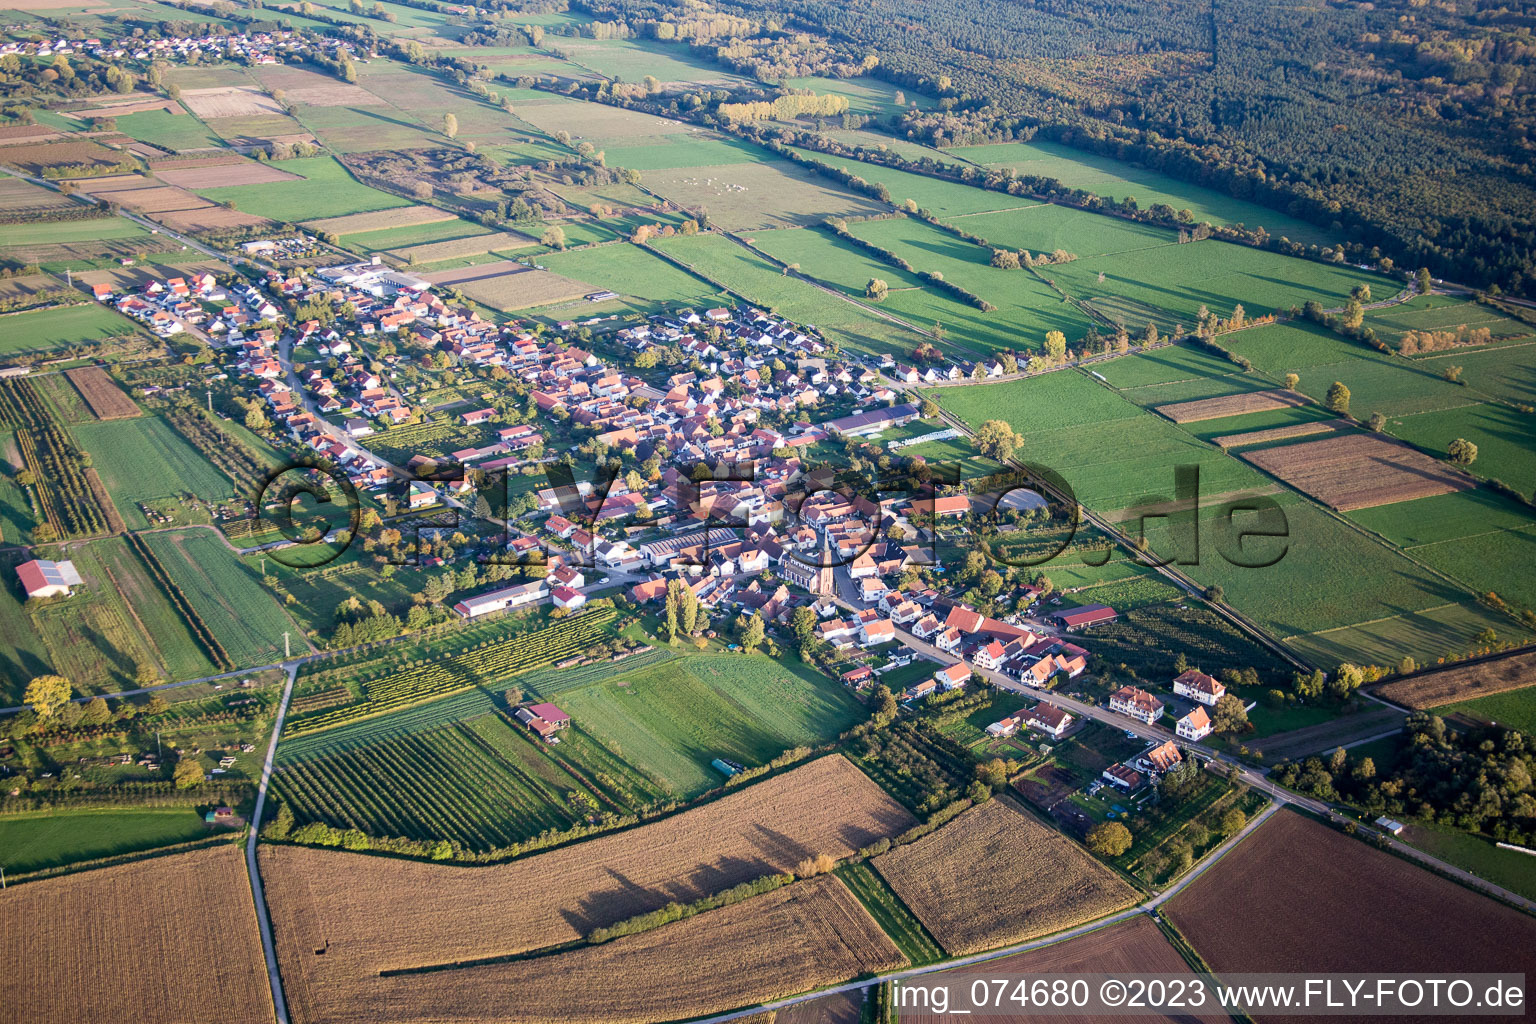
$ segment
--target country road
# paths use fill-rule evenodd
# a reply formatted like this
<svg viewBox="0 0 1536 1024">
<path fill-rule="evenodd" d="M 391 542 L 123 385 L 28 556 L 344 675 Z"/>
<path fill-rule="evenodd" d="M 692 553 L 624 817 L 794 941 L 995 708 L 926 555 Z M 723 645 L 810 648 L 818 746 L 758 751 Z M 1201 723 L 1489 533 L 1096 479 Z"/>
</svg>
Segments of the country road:
<svg viewBox="0 0 1536 1024">
<path fill-rule="evenodd" d="M 263 886 L 258 867 L 257 849 L 260 827 L 280 735 L 289 705 L 298 671 L 305 658 L 285 664 L 288 676 L 275 720 L 271 738 L 262 769 L 253 814 L 249 824 L 246 848 L 246 864 L 257 915 L 277 1024 L 290 1024 Z"/>
</svg>

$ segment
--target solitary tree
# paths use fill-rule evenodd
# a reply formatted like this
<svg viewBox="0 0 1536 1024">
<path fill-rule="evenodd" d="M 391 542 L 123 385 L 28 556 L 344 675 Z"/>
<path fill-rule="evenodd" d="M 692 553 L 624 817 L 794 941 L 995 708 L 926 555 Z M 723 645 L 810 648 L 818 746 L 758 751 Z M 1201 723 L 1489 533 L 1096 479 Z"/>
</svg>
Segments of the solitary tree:
<svg viewBox="0 0 1536 1024">
<path fill-rule="evenodd" d="M 1045 351 L 1051 360 L 1058 361 L 1064 358 L 1066 350 L 1066 338 L 1062 332 L 1053 330 L 1047 333 L 1045 340 Z"/>
<path fill-rule="evenodd" d="M 1002 420 L 988 420 L 976 431 L 975 440 L 977 448 L 983 455 L 1005 463 L 1017 448 L 1020 440 L 1018 436 L 1007 422 Z"/>
<path fill-rule="evenodd" d="M 442 130 L 443 134 L 450 139 L 456 138 L 459 128 L 456 116 L 452 112 L 443 114 Z"/>
<path fill-rule="evenodd" d="M 755 651 L 764 641 L 764 635 L 765 631 L 762 616 L 754 614 L 748 617 L 741 639 L 742 646 L 749 652 Z"/>
<path fill-rule="evenodd" d="M 183 757 L 178 760 L 173 771 L 173 777 L 176 788 L 185 789 L 198 785 L 204 781 L 204 772 L 203 767 L 198 757 L 189 755 Z"/>
<path fill-rule="evenodd" d="M 1338 415 L 1348 415 L 1351 396 L 1350 390 L 1341 382 L 1335 381 L 1328 390 L 1325 399 L 1325 409 Z"/>
<path fill-rule="evenodd" d="M 1096 827 L 1088 833 L 1087 844 L 1090 850 L 1101 857 L 1118 857 L 1129 849 L 1132 843 L 1132 836 L 1128 828 L 1120 822 L 1106 822 Z"/>
<path fill-rule="evenodd" d="M 1299 385 L 1300 378 L 1298 374 L 1294 373 L 1288 373 L 1285 377 L 1285 385 L 1286 389 L 1294 391 Z"/>
<path fill-rule="evenodd" d="M 1384 429 L 1386 418 L 1381 412 L 1377 411 L 1372 413 L 1368 421 L 1369 429 L 1375 432 L 1379 432 Z"/>
<path fill-rule="evenodd" d="M 1242 699 L 1232 694 L 1224 694 L 1217 702 L 1214 708 L 1213 725 L 1217 732 L 1232 733 L 1247 731 L 1249 724 L 1246 708 Z"/>
<path fill-rule="evenodd" d="M 566 237 L 562 227 L 558 225 L 551 225 L 546 228 L 541 237 L 541 244 L 551 248 L 563 250 L 566 245 Z"/>
<path fill-rule="evenodd" d="M 1469 465 L 1476 460 L 1478 453 L 1477 445 L 1463 438 L 1456 438 L 1448 445 L 1448 455 L 1451 461 L 1459 465 Z"/>
<path fill-rule="evenodd" d="M 24 695 L 24 702 L 35 711 L 40 718 L 49 718 L 62 705 L 69 701 L 72 690 L 72 684 L 68 678 L 58 675 L 44 675 L 35 678 L 27 685 Z"/>
<path fill-rule="evenodd" d="M 1417 272 L 1417 287 L 1420 294 L 1427 294 L 1432 290 L 1433 279 L 1431 274 L 1427 267 L 1421 267 Z"/>
<path fill-rule="evenodd" d="M 882 301 L 888 296 L 888 284 L 885 280 L 877 278 L 871 278 L 866 286 L 865 293 L 866 298 L 878 302 Z"/>
</svg>

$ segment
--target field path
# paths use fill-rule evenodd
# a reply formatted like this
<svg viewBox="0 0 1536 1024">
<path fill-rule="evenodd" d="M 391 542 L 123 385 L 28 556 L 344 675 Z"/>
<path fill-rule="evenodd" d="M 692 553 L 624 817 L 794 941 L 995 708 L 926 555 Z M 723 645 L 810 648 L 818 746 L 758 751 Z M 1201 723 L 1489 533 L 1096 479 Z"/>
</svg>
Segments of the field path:
<svg viewBox="0 0 1536 1024">
<path fill-rule="evenodd" d="M 256 909 L 277 1024 L 290 1024 L 275 949 L 271 924 L 257 862 L 258 835 L 280 735 L 289 705 L 298 671 L 305 658 L 284 664 L 288 677 L 282 696 L 262 769 L 254 811 L 249 825 L 246 849 L 246 863 Z"/>
</svg>

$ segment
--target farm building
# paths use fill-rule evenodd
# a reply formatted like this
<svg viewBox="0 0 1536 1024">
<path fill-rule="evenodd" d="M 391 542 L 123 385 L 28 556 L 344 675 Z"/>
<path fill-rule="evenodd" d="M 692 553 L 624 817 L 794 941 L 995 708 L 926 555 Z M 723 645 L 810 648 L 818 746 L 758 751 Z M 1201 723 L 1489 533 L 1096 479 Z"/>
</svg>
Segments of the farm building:
<svg viewBox="0 0 1536 1024">
<path fill-rule="evenodd" d="M 43 598 L 70 594 L 73 587 L 83 585 L 83 581 L 71 561 L 52 561 L 36 559 L 17 565 L 16 573 L 28 598 Z"/>
<path fill-rule="evenodd" d="M 556 742 L 558 731 L 569 727 L 571 719 L 555 705 L 550 703 L 542 703 L 519 709 L 513 714 L 515 718 L 547 742 Z"/>
<path fill-rule="evenodd" d="M 1225 693 L 1225 686 L 1214 678 L 1196 669 L 1190 669 L 1173 679 L 1173 689 L 1175 694 L 1208 706 L 1214 706 Z"/>
<path fill-rule="evenodd" d="M 1006 738 L 1016 734 L 1021 724 L 1023 712 L 1018 712 L 999 721 L 988 725 L 985 730 L 988 735 L 998 738 Z"/>
<path fill-rule="evenodd" d="M 454 611 L 465 619 L 517 607 L 542 600 L 547 593 L 545 580 L 536 580 L 491 591 L 465 599 L 454 605 Z"/>
<path fill-rule="evenodd" d="M 1404 825 L 1402 823 L 1384 816 L 1379 816 L 1374 822 L 1378 827 L 1395 836 L 1401 834 L 1404 829 Z"/>
<path fill-rule="evenodd" d="M 1109 696 L 1109 706 L 1111 710 L 1150 724 L 1160 718 L 1164 711 L 1164 705 L 1148 692 L 1132 686 L 1124 686 Z"/>
<path fill-rule="evenodd" d="M 918 417 L 919 409 L 910 403 L 882 409 L 867 411 L 829 421 L 822 425 L 825 430 L 849 437 L 869 437 L 880 433 L 889 428 L 907 424 Z"/>
<path fill-rule="evenodd" d="M 465 425 L 478 425 L 489 421 L 495 414 L 494 408 L 483 408 L 460 414 L 460 418 Z"/>
<path fill-rule="evenodd" d="M 1070 632 L 1091 625 L 1112 621 L 1117 618 L 1117 614 L 1113 608 L 1098 604 L 1092 604 L 1065 610 L 1051 615 L 1052 622 L 1060 628 Z"/>
<path fill-rule="evenodd" d="M 574 610 L 580 608 L 586 601 L 586 596 L 579 591 L 567 586 L 556 586 L 550 593 L 551 600 L 556 607 L 568 610 Z"/>
<path fill-rule="evenodd" d="M 1203 707 L 1196 707 L 1186 715 L 1178 720 L 1176 727 L 1176 733 L 1181 739 L 1196 742 L 1208 736 L 1213 730 L 1212 722 Z"/>
</svg>

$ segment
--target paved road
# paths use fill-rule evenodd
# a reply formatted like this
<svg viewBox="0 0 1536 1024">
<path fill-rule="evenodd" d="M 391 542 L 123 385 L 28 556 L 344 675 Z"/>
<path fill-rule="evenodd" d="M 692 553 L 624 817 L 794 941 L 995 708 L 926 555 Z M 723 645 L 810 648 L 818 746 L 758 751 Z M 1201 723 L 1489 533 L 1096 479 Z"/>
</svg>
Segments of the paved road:
<svg viewBox="0 0 1536 1024">
<path fill-rule="evenodd" d="M 258 836 L 279 738 L 292 694 L 298 670 L 305 659 L 300 659 L 286 664 L 288 676 L 275 721 L 271 738 L 262 769 L 254 811 L 249 825 L 246 852 L 247 869 L 258 919 L 275 1012 L 276 1024 L 289 1024 L 289 1020 L 264 892 L 257 861 Z"/>
</svg>

